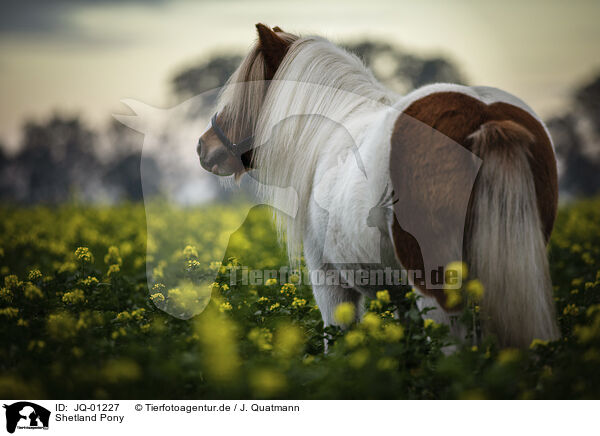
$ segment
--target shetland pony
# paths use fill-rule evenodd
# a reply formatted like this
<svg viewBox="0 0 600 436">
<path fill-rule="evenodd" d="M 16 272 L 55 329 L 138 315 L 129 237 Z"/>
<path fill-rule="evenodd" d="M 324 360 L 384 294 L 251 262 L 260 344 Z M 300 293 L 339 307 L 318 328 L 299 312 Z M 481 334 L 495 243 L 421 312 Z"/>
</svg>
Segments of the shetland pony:
<svg viewBox="0 0 600 436">
<path fill-rule="evenodd" d="M 557 172 L 552 142 L 543 123 L 528 106 L 512 95 L 493 88 L 438 84 L 424 86 L 402 97 L 381 86 L 358 58 L 320 37 L 299 37 L 258 23 L 258 41 L 235 72 L 221 98 L 210 128 L 200 137 L 198 151 L 202 167 L 219 175 L 240 177 L 246 170 L 259 175 L 267 198 L 272 194 L 268 186 L 293 187 L 298 194 L 299 208 L 295 218 L 276 213 L 279 232 L 286 235 L 289 259 L 296 263 L 303 253 L 309 271 L 347 267 L 370 270 L 391 267 L 420 272 L 410 283 L 420 295 L 419 307 L 433 307 L 427 316 L 449 325 L 454 335 L 465 336 L 465 329 L 451 321 L 458 308 L 448 304 L 447 293 L 424 278 L 430 272 L 427 257 L 465 260 L 471 277 L 478 279 L 485 289 L 480 304 L 482 332 L 494 335 L 502 346 L 527 347 L 533 339 L 553 340 L 559 337 L 545 246 L 551 234 L 557 208 Z M 326 326 L 335 324 L 334 311 L 341 302 L 354 302 L 358 319 L 363 298 L 384 287 L 370 282 L 350 287 L 337 283 L 312 283 L 314 295 Z M 351 156 L 354 145 L 360 151 L 361 165 Z M 422 226 L 421 236 L 410 229 L 413 224 Z M 468 155 L 464 169 L 457 156 Z M 322 250 L 325 236 L 329 242 L 327 250 Z M 315 117 L 296 116 L 309 113 L 319 114 Z M 455 230 L 447 243 L 449 228 Z M 348 134 L 357 143 L 349 145 Z M 335 122 L 326 124 L 323 117 Z"/>
</svg>

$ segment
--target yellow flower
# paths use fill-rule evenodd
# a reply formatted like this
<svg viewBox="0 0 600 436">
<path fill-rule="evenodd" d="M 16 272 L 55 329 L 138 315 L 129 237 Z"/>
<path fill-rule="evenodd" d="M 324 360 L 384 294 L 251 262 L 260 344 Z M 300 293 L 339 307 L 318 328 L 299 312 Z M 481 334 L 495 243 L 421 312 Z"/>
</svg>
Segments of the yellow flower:
<svg viewBox="0 0 600 436">
<path fill-rule="evenodd" d="M 4 278 L 5 287 L 9 289 L 13 289 L 13 290 L 21 286 L 22 282 L 17 279 L 19 278 L 15 275 L 9 275 Z"/>
<path fill-rule="evenodd" d="M 293 325 L 286 325 L 277 329 L 275 337 L 275 351 L 282 355 L 284 357 L 290 357 L 302 351 L 304 340 L 304 334 L 300 328 Z"/>
<path fill-rule="evenodd" d="M 584 343 L 590 342 L 596 338 L 600 337 L 600 316 L 596 316 L 592 324 L 590 325 L 576 325 L 574 328 L 574 333 L 578 338 L 579 342 Z"/>
<path fill-rule="evenodd" d="M 358 369 L 364 366 L 367 362 L 369 358 L 369 351 L 366 349 L 360 349 L 350 354 L 348 361 L 351 367 Z"/>
<path fill-rule="evenodd" d="M 187 262 L 186 266 L 187 270 L 192 271 L 199 270 L 202 265 L 200 262 L 194 259 L 190 260 L 187 260 Z"/>
<path fill-rule="evenodd" d="M 122 327 L 121 327 L 116 330 L 112 332 L 111 337 L 114 340 L 118 339 L 118 337 L 122 336 L 126 336 L 127 334 L 126 330 Z"/>
<path fill-rule="evenodd" d="M 290 282 L 295 284 L 298 283 L 300 278 L 298 274 L 294 273 L 289 276 L 289 280 Z"/>
<path fill-rule="evenodd" d="M 484 288 L 480 281 L 476 279 L 467 282 L 465 289 L 468 294 L 475 300 L 477 301 L 481 299 L 483 295 L 484 291 Z"/>
<path fill-rule="evenodd" d="M 0 299 L 6 302 L 11 302 L 13 298 L 13 293 L 9 290 L 11 289 L 6 288 L 2 287 L 4 288 L 0 288 Z"/>
<path fill-rule="evenodd" d="M 131 316 L 138 321 L 140 321 L 142 320 L 144 316 L 145 310 L 144 308 L 139 308 L 135 310 L 134 309 L 131 313 Z"/>
<path fill-rule="evenodd" d="M 116 321 L 125 322 L 131 320 L 132 317 L 130 313 L 126 311 L 125 311 L 118 313 L 116 319 L 118 320 Z"/>
<path fill-rule="evenodd" d="M 88 247 L 80 247 L 76 249 L 75 254 L 76 259 L 80 261 L 82 263 L 89 263 L 93 262 L 93 256 Z"/>
<path fill-rule="evenodd" d="M 295 308 L 300 308 L 305 306 L 307 302 L 305 299 L 300 299 L 296 297 L 294 297 L 294 299 L 291 304 L 292 307 Z"/>
<path fill-rule="evenodd" d="M 155 293 L 150 296 L 150 297 L 152 301 L 156 304 L 159 304 L 164 302 L 165 300 L 165 296 L 161 293 Z"/>
<path fill-rule="evenodd" d="M 280 303 L 276 303 L 272 305 L 269 308 L 269 310 L 273 311 L 277 309 L 281 306 Z"/>
<path fill-rule="evenodd" d="M 565 315 L 569 315 L 574 316 L 578 315 L 579 311 L 578 307 L 575 304 L 571 303 L 573 304 L 568 304 L 563 310 L 563 314 Z"/>
<path fill-rule="evenodd" d="M 532 349 L 536 348 L 537 347 L 544 347 L 548 345 L 548 341 L 547 340 L 543 340 L 536 338 L 532 340 L 532 341 L 529 348 Z"/>
<path fill-rule="evenodd" d="M 29 351 L 37 350 L 41 350 L 45 348 L 45 342 L 41 340 L 32 340 L 28 343 L 28 347 L 27 347 Z"/>
<path fill-rule="evenodd" d="M 220 270 L 220 269 L 222 266 L 222 262 L 218 261 L 211 261 L 209 265 L 209 268 L 214 271 Z"/>
<path fill-rule="evenodd" d="M 364 343 L 365 339 L 365 337 L 364 333 L 359 330 L 353 330 L 349 332 L 348 332 L 345 337 L 345 341 L 348 347 L 353 348 L 354 348 Z"/>
<path fill-rule="evenodd" d="M 265 283 L 266 286 L 273 286 L 273 285 L 277 284 L 277 280 L 274 278 L 269 278 Z"/>
<path fill-rule="evenodd" d="M 280 293 L 290 296 L 295 294 L 296 290 L 296 288 L 294 284 L 290 283 L 285 283 L 281 288 Z"/>
<path fill-rule="evenodd" d="M 42 278 L 42 276 L 41 272 L 37 269 L 32 269 L 28 274 L 28 280 L 33 281 L 31 282 L 38 280 Z"/>
<path fill-rule="evenodd" d="M 380 311 L 382 308 L 383 307 L 381 301 L 379 300 L 373 300 L 370 302 L 369 309 L 372 311 Z"/>
<path fill-rule="evenodd" d="M 93 286 L 98 284 L 99 282 L 99 280 L 95 277 L 87 277 L 83 279 L 79 281 L 79 283 L 86 286 Z"/>
<path fill-rule="evenodd" d="M 107 272 L 107 276 L 110 277 L 111 277 L 119 273 L 120 271 L 120 266 L 117 264 L 112 264 L 114 265 L 110 265 Z"/>
<path fill-rule="evenodd" d="M 424 326 L 425 328 L 432 327 L 434 328 L 438 326 L 437 325 L 433 319 L 424 319 Z"/>
<path fill-rule="evenodd" d="M 383 329 L 383 339 L 388 342 L 397 342 L 404 337 L 404 330 L 402 326 L 397 324 L 386 324 Z"/>
<path fill-rule="evenodd" d="M 266 328 L 262 328 L 254 327 L 247 336 L 261 351 L 268 351 L 273 348 L 271 343 L 273 334 Z"/>
<path fill-rule="evenodd" d="M 498 361 L 501 365 L 505 365 L 516 362 L 520 359 L 521 355 L 520 350 L 508 348 L 501 351 L 500 352 L 498 356 Z"/>
<path fill-rule="evenodd" d="M 116 384 L 139 379 L 141 376 L 142 372 L 138 364 L 132 360 L 124 358 L 120 359 L 112 360 L 105 365 L 101 372 L 103 379 L 110 383 Z"/>
<path fill-rule="evenodd" d="M 589 265 L 593 265 L 595 264 L 595 260 L 589 252 L 584 252 L 581 257 L 584 262 Z"/>
<path fill-rule="evenodd" d="M 372 333 L 376 331 L 380 327 L 381 323 L 381 318 L 376 314 L 372 312 L 367 312 L 362 319 L 360 326 L 365 329 Z"/>
<path fill-rule="evenodd" d="M 153 285 L 152 290 L 156 293 L 164 293 L 165 289 L 166 291 L 166 287 L 164 284 L 160 283 L 157 283 Z"/>
<path fill-rule="evenodd" d="M 260 369 L 253 372 L 250 377 L 250 384 L 257 397 L 271 397 L 280 393 L 286 386 L 286 380 L 284 375 L 278 371 L 264 368 L 266 369 Z"/>
<path fill-rule="evenodd" d="M 342 303 L 337 306 L 334 313 L 334 318 L 337 323 L 343 325 L 347 325 L 354 321 L 355 317 L 355 307 L 353 303 L 348 302 Z"/>
<path fill-rule="evenodd" d="M 187 245 L 183 250 L 183 254 L 184 258 L 188 259 L 188 260 L 192 258 L 198 258 L 198 253 L 197 249 L 193 246 L 191 245 Z"/>
<path fill-rule="evenodd" d="M 444 289 L 444 290 L 446 297 L 446 306 L 451 309 L 460 306 L 462 302 L 462 296 L 460 290 L 448 289 Z"/>
<path fill-rule="evenodd" d="M 586 316 L 591 318 L 591 317 L 597 313 L 600 313 L 600 304 L 596 304 L 589 306 L 587 310 L 586 311 Z"/>
<path fill-rule="evenodd" d="M 468 274 L 468 269 L 466 263 L 457 261 L 449 263 L 446 267 L 446 279 L 450 284 L 454 284 L 459 285 L 467 278 Z"/>
<path fill-rule="evenodd" d="M 312 355 L 306 355 L 308 356 L 304 357 L 302 361 L 304 365 L 308 365 L 312 364 L 315 360 L 315 357 Z"/>
<path fill-rule="evenodd" d="M 84 292 L 80 289 L 75 289 L 73 290 L 65 293 L 62 298 L 63 303 L 70 304 L 80 304 L 85 302 L 85 296 Z"/>
<path fill-rule="evenodd" d="M 583 278 L 575 278 L 571 280 L 571 285 L 576 287 L 581 285 L 583 282 Z"/>
<path fill-rule="evenodd" d="M 77 331 L 77 320 L 70 314 L 66 312 L 60 312 L 48 315 L 47 324 L 47 330 L 51 337 L 58 340 L 64 340 L 73 337 Z"/>
<path fill-rule="evenodd" d="M 36 298 L 42 298 L 43 296 L 42 291 L 37 286 L 30 282 L 26 282 L 24 289 L 24 294 L 26 298 L 32 300 Z"/>
<path fill-rule="evenodd" d="M 224 302 L 220 304 L 219 309 L 220 312 L 231 311 L 232 309 L 232 305 L 228 302 Z"/>
<path fill-rule="evenodd" d="M 389 304 L 391 301 L 390 296 L 388 290 L 377 291 L 376 296 L 377 300 L 381 301 L 384 304 Z"/>
<path fill-rule="evenodd" d="M 104 258 L 104 260 L 105 264 L 110 265 L 117 265 L 121 266 L 122 264 L 122 259 L 120 255 L 119 250 L 116 246 L 112 246 L 108 248 L 108 251 Z"/>
<path fill-rule="evenodd" d="M 19 313 L 19 309 L 11 307 L 8 307 L 0 309 L 0 316 L 5 316 L 8 318 L 13 318 L 17 317 Z"/>
<path fill-rule="evenodd" d="M 377 369 L 381 371 L 388 371 L 396 369 L 398 365 L 398 361 L 396 359 L 389 357 L 384 357 L 380 359 L 379 359 L 377 363 Z"/>
<path fill-rule="evenodd" d="M 414 298 L 416 295 L 414 289 L 410 289 L 412 290 L 410 291 L 405 294 L 405 298 L 409 299 L 409 300 Z"/>
</svg>

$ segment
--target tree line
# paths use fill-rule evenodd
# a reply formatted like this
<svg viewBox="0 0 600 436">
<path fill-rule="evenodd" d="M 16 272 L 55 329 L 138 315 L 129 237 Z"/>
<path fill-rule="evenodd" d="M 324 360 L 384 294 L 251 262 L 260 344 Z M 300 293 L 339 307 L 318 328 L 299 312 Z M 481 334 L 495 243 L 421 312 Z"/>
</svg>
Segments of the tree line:
<svg viewBox="0 0 600 436">
<path fill-rule="evenodd" d="M 0 200 L 23 204 L 56 204 L 74 199 L 90 202 L 142 201 L 142 188 L 140 180 L 140 164 L 143 157 L 145 168 L 152 168 L 156 176 L 152 183 L 144 183 L 144 194 L 151 195 L 160 192 L 160 172 L 151 155 L 141 153 L 143 136 L 114 121 L 103 131 L 93 129 L 78 115 L 54 114 L 42 122 L 28 121 L 22 128 L 22 140 L 16 153 L 10 155 L 0 143 Z M 547 121 L 555 145 L 559 161 L 560 189 L 568 196 L 589 196 L 600 192 L 600 76 L 578 89 L 573 96 L 571 104 L 566 112 Z M 467 80 L 454 62 L 442 57 L 425 57 L 413 54 L 390 44 L 371 41 L 365 41 L 345 46 L 364 60 L 379 80 L 399 93 L 405 93 L 415 88 L 429 83 L 450 82 L 466 84 Z M 196 65 L 183 70 L 170 79 L 174 99 L 183 100 L 223 85 L 242 59 L 240 53 L 217 54 Z"/>
</svg>

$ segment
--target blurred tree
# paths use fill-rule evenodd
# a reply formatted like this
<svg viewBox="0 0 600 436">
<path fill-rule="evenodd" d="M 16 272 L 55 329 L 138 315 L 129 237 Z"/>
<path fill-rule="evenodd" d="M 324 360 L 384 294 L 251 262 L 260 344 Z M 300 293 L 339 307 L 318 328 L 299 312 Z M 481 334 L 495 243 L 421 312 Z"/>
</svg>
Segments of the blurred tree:
<svg viewBox="0 0 600 436">
<path fill-rule="evenodd" d="M 429 83 L 442 82 L 465 83 L 464 79 L 456 66 L 447 59 L 440 57 L 423 57 L 405 52 L 395 46 L 384 42 L 374 41 L 365 41 L 361 42 L 345 44 L 344 47 L 361 58 L 379 80 L 397 92 L 404 93 L 418 87 Z M 183 70 L 174 76 L 172 80 L 172 88 L 176 96 L 182 99 L 192 97 L 225 84 L 242 60 L 242 56 L 237 54 L 227 54 L 216 56 Z M 205 102 L 209 104 L 214 102 Z"/>
<path fill-rule="evenodd" d="M 188 98 L 196 96 L 204 92 L 223 86 L 239 65 L 243 56 L 236 54 L 226 54 L 213 57 L 197 65 L 182 71 L 173 77 L 172 82 L 172 87 L 175 94 L 178 98 Z"/>
<path fill-rule="evenodd" d="M 142 135 L 113 120 L 105 135 L 98 135 L 82 123 L 78 117 L 63 117 L 55 115 L 45 122 L 28 122 L 24 127 L 21 147 L 15 155 L 7 155 L 0 146 L 0 198 L 30 203 L 56 203 L 67 200 L 74 192 L 82 199 L 92 201 L 104 200 L 115 201 L 122 199 L 137 201 L 142 199 L 140 171 Z M 600 192 L 600 76 L 575 91 L 572 110 L 569 114 L 551 119 L 548 123 L 556 148 L 559 165 L 561 191 L 577 196 L 590 195 Z M 439 82 L 465 83 L 465 79 L 454 63 L 442 57 L 425 57 L 411 54 L 385 42 L 364 41 L 346 44 L 345 48 L 359 56 L 379 80 L 392 89 L 401 94 L 428 83 Z M 239 64 L 243 56 L 233 53 L 214 56 L 196 65 L 181 71 L 173 77 L 171 83 L 174 95 L 179 99 L 189 98 L 224 85 Z M 156 175 L 144 185 L 144 194 L 149 195 L 158 193 L 162 175 L 153 157 L 145 154 L 143 166 Z M 209 93 L 199 107 L 213 107 L 215 93 Z M 185 115 L 193 117 L 196 112 L 192 111 Z"/>
<path fill-rule="evenodd" d="M 27 122 L 24 127 L 23 141 L 20 150 L 8 165 L 11 176 L 8 182 L 12 185 L 12 198 L 29 203 L 55 203 L 66 201 L 73 191 L 84 197 L 93 194 L 94 182 L 98 182 L 101 166 L 95 153 L 96 135 L 81 123 L 78 117 L 63 117 L 55 115 L 46 123 Z"/>
<path fill-rule="evenodd" d="M 151 196 L 159 193 L 161 174 L 154 158 L 149 155 L 142 155 L 143 134 L 133 130 L 113 119 L 108 129 L 107 136 L 107 144 L 105 169 L 102 177 L 102 181 L 112 198 L 131 201 L 143 201 L 144 195 Z M 154 176 L 145 178 L 142 190 L 141 166 Z"/>
<path fill-rule="evenodd" d="M 565 115 L 553 118 L 547 122 L 554 143 L 559 164 L 560 190 L 569 196 L 588 196 L 600 193 L 600 76 L 576 91 L 571 112 Z"/>
<path fill-rule="evenodd" d="M 142 188 L 140 175 L 141 149 L 141 135 L 114 121 L 106 137 L 110 146 L 105 145 L 101 150 L 99 135 L 84 125 L 78 117 L 62 117 L 54 114 L 47 122 L 27 122 L 23 129 L 23 139 L 19 150 L 14 157 L 7 156 L 3 148 L 0 148 L 0 198 L 25 203 L 42 203 L 57 204 L 68 200 L 73 197 L 85 201 L 107 201 L 112 202 L 121 200 L 142 201 Z M 144 166 L 151 169 L 155 176 L 144 187 L 146 195 L 157 194 L 160 174 L 152 157 L 144 157 Z"/>
<path fill-rule="evenodd" d="M 355 54 L 371 69 L 376 78 L 395 91 L 401 93 L 406 93 L 414 89 L 427 84 L 439 82 L 446 82 L 462 84 L 467 83 L 459 70 L 451 61 L 441 57 L 424 57 L 405 52 L 399 48 L 387 43 L 375 41 L 365 41 L 343 45 L 346 49 Z"/>
<path fill-rule="evenodd" d="M 575 98 L 576 102 L 586 114 L 596 130 L 596 132 L 600 134 L 600 75 L 588 84 L 584 86 L 576 92 Z"/>
<path fill-rule="evenodd" d="M 11 192 L 9 180 L 10 178 L 10 168 L 11 160 L 9 156 L 7 155 L 5 146 L 0 143 L 0 198 L 6 198 L 10 196 Z"/>
</svg>

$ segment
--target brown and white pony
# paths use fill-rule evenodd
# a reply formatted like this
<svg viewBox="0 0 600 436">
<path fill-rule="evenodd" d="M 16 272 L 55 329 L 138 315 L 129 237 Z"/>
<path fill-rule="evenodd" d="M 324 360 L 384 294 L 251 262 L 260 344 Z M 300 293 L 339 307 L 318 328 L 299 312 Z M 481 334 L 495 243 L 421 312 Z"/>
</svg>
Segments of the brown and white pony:
<svg viewBox="0 0 600 436">
<path fill-rule="evenodd" d="M 447 293 L 426 279 L 434 267 L 428 257 L 438 261 L 465 260 L 471 277 L 479 279 L 485 290 L 480 304 L 483 332 L 495 335 L 502 346 L 527 347 L 533 339 L 553 340 L 559 338 L 545 246 L 551 234 L 557 207 L 557 173 L 553 146 L 545 126 L 527 105 L 512 95 L 493 88 L 438 84 L 423 87 L 401 97 L 383 87 L 356 57 L 322 38 L 296 36 L 258 23 L 258 41 L 233 76 L 222 95 L 211 127 L 201 136 L 198 149 L 202 166 L 215 174 L 239 176 L 249 170 L 265 185 L 264 196 L 269 197 L 269 186 L 292 187 L 298 194 L 299 213 L 293 218 L 278 213 L 279 231 L 286 236 L 289 255 L 292 262 L 304 255 L 308 270 L 353 268 L 367 271 L 398 267 L 418 273 L 410 281 L 421 296 L 419 306 L 435 308 L 427 316 L 449 325 L 455 336 L 465 335 L 464 329 L 450 321 L 457 308 L 447 304 Z M 326 325 L 335 324 L 334 309 L 342 302 L 354 302 L 360 310 L 362 299 L 383 288 L 380 283 L 361 283 L 351 287 L 340 283 L 312 283 L 314 294 Z M 393 189 L 394 197 L 381 201 Z"/>
</svg>

